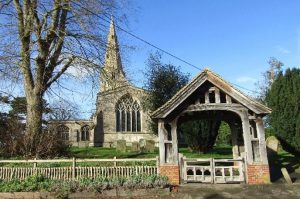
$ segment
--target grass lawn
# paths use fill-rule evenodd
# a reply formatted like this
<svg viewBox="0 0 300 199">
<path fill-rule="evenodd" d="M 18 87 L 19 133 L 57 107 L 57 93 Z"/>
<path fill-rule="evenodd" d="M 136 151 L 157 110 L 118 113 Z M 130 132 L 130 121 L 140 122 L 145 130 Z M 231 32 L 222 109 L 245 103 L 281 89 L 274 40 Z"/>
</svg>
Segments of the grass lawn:
<svg viewBox="0 0 300 199">
<path fill-rule="evenodd" d="M 179 148 L 179 153 L 181 153 L 188 158 L 232 158 L 232 147 L 230 146 L 224 146 L 220 147 L 215 147 L 210 151 L 208 153 L 202 154 L 204 153 L 199 153 L 193 152 L 188 148 Z"/>
<path fill-rule="evenodd" d="M 119 152 L 115 150 L 117 149 L 112 148 L 92 147 L 88 148 L 84 148 L 72 147 L 71 150 L 71 156 L 73 156 L 77 158 L 115 158 L 113 157 L 122 158 L 154 158 L 159 155 L 158 147 L 154 153 L 150 153 L 128 152 Z M 229 146 L 224 146 L 222 147 L 216 147 L 211 151 L 205 154 L 192 152 L 189 148 L 181 148 L 179 149 L 179 153 L 181 153 L 185 156 L 189 158 L 232 158 L 232 148 Z"/>
<path fill-rule="evenodd" d="M 158 156 L 158 149 L 156 149 L 154 153 L 145 153 L 133 152 L 127 151 L 129 152 L 120 152 L 115 150 L 117 149 L 113 148 L 91 147 L 81 148 L 76 147 L 72 147 L 70 152 L 72 157 L 81 158 L 99 158 L 101 159 L 106 158 L 108 159 L 116 157 L 120 159 L 123 158 L 156 158 L 154 157 Z"/>
<path fill-rule="evenodd" d="M 117 159 L 128 158 L 154 158 L 160 154 L 157 148 L 153 153 L 126 152 L 119 152 L 113 148 L 91 147 L 80 148 L 76 147 L 72 147 L 70 150 L 70 157 L 65 157 L 68 158 L 73 157 L 91 159 L 95 158 L 104 159 L 111 159 L 117 156 Z M 283 167 L 287 168 L 289 172 L 294 172 L 294 171 L 300 175 L 300 158 L 293 155 L 281 149 L 276 156 L 269 157 L 269 163 L 271 168 L 271 172 L 278 173 L 280 174 L 280 169 Z M 216 147 L 209 152 L 205 154 L 197 153 L 193 152 L 188 148 L 179 148 L 179 153 L 181 153 L 188 158 L 232 158 L 232 148 L 229 146 L 224 146 L 220 147 Z M 71 163 L 41 163 L 37 166 L 44 167 L 52 167 L 71 166 Z M 21 163 L 19 164 L 14 163 L 12 164 L 0 164 L 0 166 L 19 167 L 32 167 L 32 163 L 30 164 Z M 105 166 L 104 162 L 100 163 L 80 163 L 79 166 Z M 9 159 L 21 159 L 23 158 L 17 157 L 13 157 Z M 118 163 L 121 165 L 130 164 L 129 162 L 127 163 Z M 151 161 L 151 165 L 155 165 L 155 161 Z M 138 164 L 137 162 L 133 164 Z"/>
</svg>

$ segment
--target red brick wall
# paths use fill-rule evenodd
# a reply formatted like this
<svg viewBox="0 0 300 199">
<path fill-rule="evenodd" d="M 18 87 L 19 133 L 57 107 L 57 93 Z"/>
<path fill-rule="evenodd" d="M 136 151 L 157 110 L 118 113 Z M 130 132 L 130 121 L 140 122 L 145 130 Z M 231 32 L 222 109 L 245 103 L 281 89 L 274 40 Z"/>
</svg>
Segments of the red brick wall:
<svg viewBox="0 0 300 199">
<path fill-rule="evenodd" d="M 170 184 L 175 185 L 179 185 L 180 181 L 179 165 L 178 167 L 178 165 L 161 165 L 160 168 L 160 175 L 165 176 L 167 176 L 169 180 Z"/>
<path fill-rule="evenodd" d="M 247 165 L 247 174 L 248 184 L 265 184 L 270 183 L 270 175 L 269 166 L 267 165 Z"/>
</svg>

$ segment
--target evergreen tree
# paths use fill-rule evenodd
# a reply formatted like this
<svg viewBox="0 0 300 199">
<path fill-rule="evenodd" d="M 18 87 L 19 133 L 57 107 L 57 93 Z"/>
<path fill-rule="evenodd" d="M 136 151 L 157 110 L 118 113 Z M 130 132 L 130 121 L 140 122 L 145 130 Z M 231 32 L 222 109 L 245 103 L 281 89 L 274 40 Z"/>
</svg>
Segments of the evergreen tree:
<svg viewBox="0 0 300 199">
<path fill-rule="evenodd" d="M 267 94 L 266 100 L 269 107 L 272 108 L 272 112 L 270 116 L 270 123 L 274 130 L 277 138 L 280 140 L 283 148 L 288 151 L 295 154 L 300 154 L 300 69 L 292 68 L 294 69 L 287 69 L 284 74 L 281 71 L 278 75 Z"/>
<path fill-rule="evenodd" d="M 216 141 L 216 145 L 219 146 L 225 146 L 232 145 L 232 138 L 231 131 L 230 127 L 226 122 L 222 121 L 218 131 L 218 135 Z"/>
<path fill-rule="evenodd" d="M 220 128 L 221 122 L 222 121 L 217 118 L 217 112 L 213 111 L 206 111 L 202 113 L 204 117 L 201 117 L 201 119 L 190 120 L 181 124 L 180 129 L 183 132 L 184 138 L 188 146 L 195 152 L 202 153 L 206 153 L 212 149 L 216 141 L 216 140 L 218 133 L 218 129 Z M 192 117 L 197 118 L 195 115 Z"/>
<path fill-rule="evenodd" d="M 154 111 L 165 103 L 176 94 L 178 90 L 179 90 L 185 85 L 186 85 L 189 79 L 189 75 L 181 72 L 179 67 L 177 67 L 171 64 L 166 64 L 162 63 L 161 59 L 162 59 L 161 55 L 157 52 L 154 54 L 151 53 L 146 63 L 147 67 L 147 70 L 145 74 L 147 80 L 145 83 L 145 89 L 148 90 L 149 95 L 145 96 L 143 100 L 143 107 L 151 111 Z M 150 127 L 153 133 L 157 133 L 157 124 L 153 120 L 150 124 Z"/>
<path fill-rule="evenodd" d="M 181 89 L 184 85 L 186 85 L 189 79 L 189 75 L 181 72 L 179 67 L 177 67 L 171 64 L 163 64 L 161 60 L 162 58 L 160 53 L 150 54 L 150 55 L 146 63 L 147 67 L 147 70 L 145 74 L 147 80 L 145 84 L 145 88 L 149 91 L 149 96 L 144 100 L 144 104 L 149 110 L 153 111 L 161 106 L 177 93 L 177 91 Z"/>
</svg>

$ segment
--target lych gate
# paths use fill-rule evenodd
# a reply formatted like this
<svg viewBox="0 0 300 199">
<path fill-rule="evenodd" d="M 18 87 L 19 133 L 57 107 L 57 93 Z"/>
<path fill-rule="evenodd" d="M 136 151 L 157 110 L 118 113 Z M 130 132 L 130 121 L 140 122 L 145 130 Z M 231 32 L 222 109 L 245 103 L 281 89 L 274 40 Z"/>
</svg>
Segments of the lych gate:
<svg viewBox="0 0 300 199">
<path fill-rule="evenodd" d="M 240 182 L 244 181 L 249 184 L 268 183 L 270 179 L 265 139 L 265 135 L 262 117 L 270 113 L 270 109 L 247 96 L 232 86 L 227 82 L 209 70 L 205 69 L 166 103 L 152 114 L 152 118 L 158 120 L 158 124 L 160 167 L 160 173 L 169 177 L 170 182 L 174 184 L 179 184 L 181 180 L 186 182 L 191 181 L 220 183 L 233 182 Z M 216 120 L 224 120 L 229 124 L 232 136 L 233 152 L 233 160 L 221 160 L 207 159 L 207 164 L 199 165 L 191 163 L 196 160 L 190 160 L 179 157 L 178 150 L 178 138 L 177 140 L 178 126 L 184 121 L 196 118 L 207 117 L 207 112 L 213 112 Z M 219 162 L 231 162 L 233 166 L 220 166 Z M 202 162 L 206 160 L 198 160 Z"/>
</svg>

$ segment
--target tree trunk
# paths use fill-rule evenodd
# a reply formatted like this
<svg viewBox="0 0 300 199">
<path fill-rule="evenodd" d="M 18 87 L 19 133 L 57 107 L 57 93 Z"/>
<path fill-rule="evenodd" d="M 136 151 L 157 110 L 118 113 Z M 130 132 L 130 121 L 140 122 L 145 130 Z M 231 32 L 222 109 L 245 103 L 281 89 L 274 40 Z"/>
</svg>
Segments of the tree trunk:
<svg viewBox="0 0 300 199">
<path fill-rule="evenodd" d="M 39 142 L 40 137 L 42 133 L 42 112 L 43 107 L 42 100 L 42 95 L 36 94 L 32 94 L 32 92 L 31 91 L 29 96 L 27 92 L 27 111 L 26 126 L 26 130 L 25 141 L 24 145 L 26 152 L 27 156 L 33 157 L 34 156 L 38 156 L 38 154 L 36 154 L 37 145 Z"/>
</svg>

